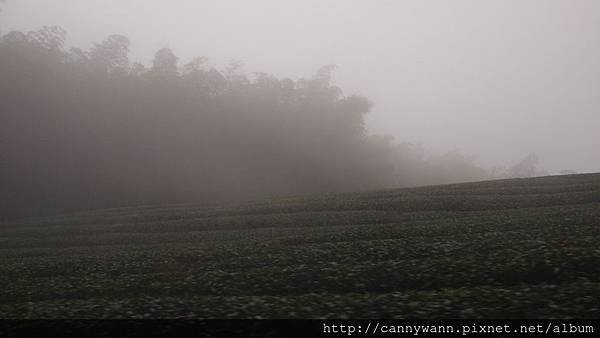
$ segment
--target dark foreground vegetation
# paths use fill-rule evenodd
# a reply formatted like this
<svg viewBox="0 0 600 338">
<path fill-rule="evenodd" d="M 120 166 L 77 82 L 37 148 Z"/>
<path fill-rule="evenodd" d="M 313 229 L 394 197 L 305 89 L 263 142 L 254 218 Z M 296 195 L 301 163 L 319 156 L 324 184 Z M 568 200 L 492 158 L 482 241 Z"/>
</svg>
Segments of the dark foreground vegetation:
<svg viewBox="0 0 600 338">
<path fill-rule="evenodd" d="M 483 182 L 353 194 L 324 195 L 310 198 L 291 198 L 244 204 L 209 206 L 187 205 L 114 209 L 6 223 L 0 229 L 0 318 L 39 318 L 264 317 L 414 317 L 595 318 L 600 317 L 600 174 L 588 174 Z"/>
<path fill-rule="evenodd" d="M 346 95 L 331 83 L 332 66 L 325 66 L 308 79 L 280 79 L 265 73 L 245 74 L 236 63 L 221 71 L 213 67 L 202 57 L 183 62 L 168 48 L 159 49 L 149 67 L 129 60 L 129 39 L 116 34 L 86 50 L 64 48 L 66 33 L 57 26 L 26 33 L 10 32 L 0 37 L 0 221 L 20 217 L 70 211 L 121 206 L 258 198 L 315 193 L 354 191 L 485 179 L 486 172 L 472 163 L 472 159 L 455 152 L 427 159 L 419 147 L 396 143 L 389 137 L 370 135 L 365 131 L 364 116 L 370 109 L 370 102 L 362 96 Z"/>
</svg>

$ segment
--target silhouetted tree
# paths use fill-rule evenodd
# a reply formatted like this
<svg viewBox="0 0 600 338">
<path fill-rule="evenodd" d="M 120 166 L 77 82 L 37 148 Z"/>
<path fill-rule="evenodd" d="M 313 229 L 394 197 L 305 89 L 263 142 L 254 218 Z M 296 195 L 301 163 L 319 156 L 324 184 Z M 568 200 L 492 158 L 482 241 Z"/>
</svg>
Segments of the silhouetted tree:
<svg viewBox="0 0 600 338">
<path fill-rule="evenodd" d="M 537 165 L 539 161 L 539 157 L 534 154 L 529 154 L 522 159 L 517 163 L 508 169 L 506 173 L 506 177 L 511 178 L 524 178 L 537 176 Z"/>
<path fill-rule="evenodd" d="M 44 26 L 41 30 L 29 32 L 27 35 L 27 39 L 33 43 L 37 44 L 41 48 L 55 52 L 59 52 L 61 50 L 66 38 L 66 31 L 60 27 L 56 26 Z"/>
<path fill-rule="evenodd" d="M 100 43 L 96 43 L 90 52 L 90 60 L 92 63 L 93 67 L 102 73 L 111 74 L 117 73 L 121 74 L 125 73 L 129 64 L 128 56 L 130 43 L 129 39 L 127 37 L 120 35 L 110 35 L 107 39 Z"/>
<path fill-rule="evenodd" d="M 178 58 L 174 54 L 171 49 L 167 48 L 162 48 L 156 52 L 153 61 L 153 65 L 151 71 L 157 76 L 164 78 L 172 78 L 178 76 L 178 71 L 177 66 Z"/>
</svg>

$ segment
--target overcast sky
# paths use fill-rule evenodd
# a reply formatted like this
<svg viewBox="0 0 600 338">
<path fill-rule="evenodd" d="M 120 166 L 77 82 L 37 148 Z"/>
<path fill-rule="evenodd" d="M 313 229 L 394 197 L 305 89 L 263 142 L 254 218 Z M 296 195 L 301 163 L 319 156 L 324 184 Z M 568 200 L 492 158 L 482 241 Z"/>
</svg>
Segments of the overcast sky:
<svg viewBox="0 0 600 338">
<path fill-rule="evenodd" d="M 539 154 L 542 168 L 552 172 L 565 169 L 600 172 L 600 0 L 454 0 L 450 1 L 400 0 L 168 0 L 5 0 L 0 15 L 0 31 L 31 30 L 47 25 L 60 25 L 68 31 L 68 45 L 86 48 L 114 33 L 126 35 L 133 41 L 131 58 L 148 63 L 157 49 L 170 46 L 184 63 L 194 56 L 206 56 L 220 68 L 232 59 L 243 61 L 248 72 L 263 71 L 282 77 L 308 77 L 323 64 L 337 64 L 335 81 L 347 94 L 358 93 L 369 97 L 375 104 L 368 118 L 368 128 L 373 133 L 394 135 L 397 140 L 421 144 L 432 152 L 458 149 L 467 154 L 479 155 L 477 163 L 487 167 L 497 164 L 509 164 L 530 153 Z"/>
</svg>

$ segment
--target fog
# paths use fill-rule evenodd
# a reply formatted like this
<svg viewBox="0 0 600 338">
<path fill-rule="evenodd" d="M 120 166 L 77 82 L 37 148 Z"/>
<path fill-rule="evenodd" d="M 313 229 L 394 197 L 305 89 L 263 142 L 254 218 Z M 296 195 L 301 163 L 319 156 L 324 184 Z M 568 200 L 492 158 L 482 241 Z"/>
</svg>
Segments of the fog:
<svg viewBox="0 0 600 338">
<path fill-rule="evenodd" d="M 122 34 L 132 39 L 131 58 L 149 62 L 157 48 L 170 47 L 183 61 L 199 55 L 208 56 L 214 64 L 224 64 L 232 59 L 243 61 L 247 71 L 265 71 L 280 77 L 303 77 L 325 64 L 336 63 L 335 81 L 344 91 L 363 94 L 375 103 L 367 118 L 368 129 L 375 133 L 391 134 L 400 140 L 424 145 L 428 150 L 442 152 L 457 148 L 466 154 L 478 155 L 477 163 L 485 166 L 504 165 L 530 153 L 540 156 L 540 166 L 550 172 L 570 169 L 583 172 L 600 170 L 600 156 L 594 156 L 599 143 L 600 108 L 600 4 L 597 0 L 467 1 L 362 1 L 333 0 L 281 1 L 274 0 L 234 1 L 50 0 L 7 0 L 0 18 L 2 31 L 37 29 L 44 25 L 59 25 L 68 31 L 68 44 L 85 48 L 111 34 Z"/>
<path fill-rule="evenodd" d="M 327 86 L 343 89 L 344 97 L 366 98 L 371 104 L 370 110 L 361 106 L 366 135 L 392 135 L 397 144 L 409 143 L 425 150 L 424 160 L 437 161 L 448 153 L 457 155 L 471 171 L 463 176 L 405 179 L 381 179 L 375 183 L 333 186 L 330 191 L 404 186 L 492 178 L 494 166 L 510 167 L 525 157 L 525 163 L 539 157 L 538 169 L 551 174 L 566 170 L 581 172 L 600 171 L 600 159 L 598 155 L 600 118 L 600 2 L 593 0 L 483 1 L 287 1 L 265 0 L 250 1 L 34 0 L 8 0 L 1 3 L 0 28 L 2 34 L 14 31 L 29 32 L 56 25 L 65 29 L 67 36 L 63 50 L 75 47 L 88 51 L 111 35 L 119 34 L 129 38 L 129 62 L 139 61 L 150 70 L 157 50 L 167 48 L 177 56 L 180 69 L 194 58 L 204 56 L 215 69 L 225 70 L 232 60 L 242 61 L 244 74 L 253 79 L 255 72 L 266 72 L 281 80 L 288 78 L 299 83 L 314 76 L 325 65 L 335 65 L 333 72 L 327 74 Z M 275 194 L 314 191 L 296 185 L 270 191 Z M 354 182 L 363 176 L 348 175 L 347 179 Z M 489 172 L 482 176 L 479 167 Z M 199 196 L 191 194 L 184 201 Z"/>
</svg>

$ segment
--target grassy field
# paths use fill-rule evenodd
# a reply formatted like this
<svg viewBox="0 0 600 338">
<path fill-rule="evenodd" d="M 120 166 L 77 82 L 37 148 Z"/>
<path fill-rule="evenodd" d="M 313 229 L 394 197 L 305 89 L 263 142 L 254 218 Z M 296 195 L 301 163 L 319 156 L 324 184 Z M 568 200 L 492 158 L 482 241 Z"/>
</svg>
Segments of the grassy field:
<svg viewBox="0 0 600 338">
<path fill-rule="evenodd" d="M 41 219 L 29 219 L 0 225 L 0 318 L 152 318 L 156 317 L 281 318 L 446 318 L 542 318 L 600 318 L 600 174 L 588 174 L 496 181 L 305 198 L 290 198 L 263 202 L 217 206 L 177 206 L 112 209 Z"/>
</svg>

